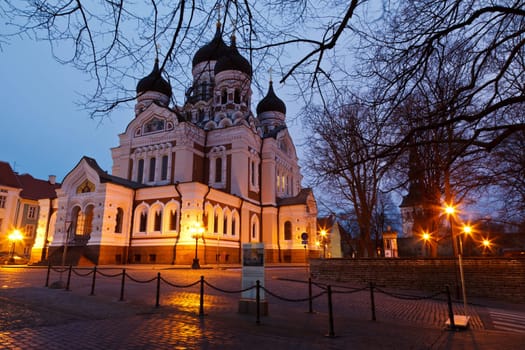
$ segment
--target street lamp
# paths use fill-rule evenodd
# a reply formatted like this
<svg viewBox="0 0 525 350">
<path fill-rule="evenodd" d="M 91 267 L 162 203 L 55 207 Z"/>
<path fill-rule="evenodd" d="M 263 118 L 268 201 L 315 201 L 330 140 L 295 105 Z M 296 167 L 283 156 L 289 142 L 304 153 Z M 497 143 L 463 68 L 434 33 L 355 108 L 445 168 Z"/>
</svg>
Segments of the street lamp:
<svg viewBox="0 0 525 350">
<path fill-rule="evenodd" d="M 192 267 L 192 269 L 200 269 L 200 265 L 198 255 L 198 240 L 203 237 L 204 229 L 201 223 L 196 223 L 190 228 L 190 232 L 192 233 L 192 238 L 196 239 L 195 240 L 195 256 L 193 260 Z"/>
<path fill-rule="evenodd" d="M 8 235 L 8 240 L 11 241 L 11 254 L 9 259 L 9 263 L 14 263 L 15 261 L 14 257 L 15 251 L 15 245 L 17 241 L 21 241 L 23 238 L 23 236 L 21 232 L 17 229 L 14 229 L 12 233 Z"/>
<path fill-rule="evenodd" d="M 454 250 L 457 254 L 459 267 L 461 287 L 464 306 L 464 316 L 456 315 L 454 317 L 454 325 L 466 327 L 468 325 L 469 319 L 467 308 L 467 302 L 462 259 L 463 249 L 462 241 L 462 237 L 458 237 L 454 234 L 454 230 L 453 219 L 456 213 L 456 208 L 452 205 L 449 204 L 445 206 L 444 210 L 448 217 L 449 221 Z M 463 233 L 472 233 L 472 228 L 467 225 L 463 225 Z M 459 250 L 457 245 L 459 244 Z"/>
</svg>

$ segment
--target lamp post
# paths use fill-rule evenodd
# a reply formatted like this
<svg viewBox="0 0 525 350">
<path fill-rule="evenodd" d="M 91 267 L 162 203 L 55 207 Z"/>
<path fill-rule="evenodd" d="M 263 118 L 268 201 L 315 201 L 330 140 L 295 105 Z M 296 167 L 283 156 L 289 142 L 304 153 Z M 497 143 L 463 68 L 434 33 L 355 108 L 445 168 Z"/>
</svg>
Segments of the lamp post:
<svg viewBox="0 0 525 350">
<path fill-rule="evenodd" d="M 14 256 L 15 252 L 16 244 L 17 241 L 21 241 L 23 239 L 23 235 L 21 233 L 18 229 L 14 229 L 12 233 L 8 235 L 9 242 L 10 240 L 11 242 L 11 252 L 9 260 L 10 265 L 11 264 L 15 262 Z"/>
<path fill-rule="evenodd" d="M 195 256 L 193 260 L 192 267 L 192 269 L 200 269 L 200 265 L 198 255 L 198 242 L 199 238 L 202 238 L 204 231 L 204 229 L 200 223 L 196 223 L 190 230 L 191 233 L 192 231 L 192 236 L 195 240 Z"/>
<path fill-rule="evenodd" d="M 462 237 L 454 234 L 454 230 L 453 219 L 456 214 L 456 208 L 452 205 L 446 205 L 444 210 L 448 217 L 450 226 L 451 234 L 453 241 L 454 253 L 457 254 L 460 276 L 460 280 L 463 300 L 464 308 L 464 315 L 463 317 L 455 315 L 454 318 L 454 325 L 459 326 L 465 327 L 468 325 L 469 319 L 467 308 L 467 302 L 462 259 L 463 250 Z M 471 232 L 471 227 L 467 225 L 463 225 L 463 233 Z M 456 276 L 457 279 L 457 273 Z"/>
</svg>

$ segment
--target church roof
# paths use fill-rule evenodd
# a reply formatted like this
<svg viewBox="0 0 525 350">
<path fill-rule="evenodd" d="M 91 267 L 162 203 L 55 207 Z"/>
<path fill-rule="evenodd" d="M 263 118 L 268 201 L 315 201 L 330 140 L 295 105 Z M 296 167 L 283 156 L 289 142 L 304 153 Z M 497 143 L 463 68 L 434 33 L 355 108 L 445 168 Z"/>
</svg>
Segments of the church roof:
<svg viewBox="0 0 525 350">
<path fill-rule="evenodd" d="M 256 111 L 258 115 L 264 112 L 271 111 L 275 111 L 280 112 L 286 115 L 286 106 L 284 102 L 279 98 L 277 96 L 274 91 L 273 87 L 273 83 L 270 79 L 269 87 L 268 91 L 265 97 L 259 102 L 257 106 Z"/>
<path fill-rule="evenodd" d="M 192 66 L 194 67 L 198 64 L 204 62 L 211 61 L 215 61 L 227 53 L 228 47 L 223 40 L 221 34 L 220 23 L 217 23 L 216 32 L 214 38 L 210 42 L 199 49 L 195 54 L 192 61 Z"/>
<path fill-rule="evenodd" d="M 298 195 L 294 197 L 290 197 L 282 198 L 278 199 L 277 204 L 279 206 L 293 205 L 306 204 L 309 196 L 312 195 L 312 189 L 310 188 L 302 188 Z"/>
<path fill-rule="evenodd" d="M 143 93 L 149 91 L 154 91 L 159 92 L 171 98 L 172 93 L 172 89 L 170 83 L 163 78 L 160 70 L 159 69 L 159 62 L 156 58 L 152 72 L 147 76 L 141 79 L 138 83 L 136 89 L 137 94 Z"/>
<path fill-rule="evenodd" d="M 96 171 L 99 177 L 101 183 L 112 183 L 116 184 L 133 189 L 139 189 L 137 188 L 147 187 L 147 186 L 139 183 L 122 178 L 109 174 L 101 168 L 98 164 L 95 159 L 85 156 L 83 158 L 88 164 L 92 168 Z"/>
<path fill-rule="evenodd" d="M 232 36 L 232 41 L 231 45 L 221 57 L 217 61 L 215 65 L 214 72 L 216 76 L 220 72 L 230 70 L 235 70 L 240 71 L 246 74 L 251 78 L 252 76 L 252 69 L 251 65 L 239 52 L 236 46 L 235 36 Z"/>
</svg>

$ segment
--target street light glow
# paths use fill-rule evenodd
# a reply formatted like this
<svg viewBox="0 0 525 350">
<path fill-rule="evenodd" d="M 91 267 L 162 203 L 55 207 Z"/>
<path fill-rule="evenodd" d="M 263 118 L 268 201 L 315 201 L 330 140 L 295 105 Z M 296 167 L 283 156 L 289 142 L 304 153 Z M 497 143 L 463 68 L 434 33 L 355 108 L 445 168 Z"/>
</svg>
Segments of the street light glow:
<svg viewBox="0 0 525 350">
<path fill-rule="evenodd" d="M 463 232 L 469 235 L 472 233 L 472 227 L 469 225 L 464 225 L 463 228 Z"/>
<path fill-rule="evenodd" d="M 23 238 L 23 236 L 19 229 L 14 229 L 12 233 L 8 235 L 8 239 L 12 242 L 21 241 Z"/>
<path fill-rule="evenodd" d="M 445 213 L 448 215 L 454 215 L 456 210 L 454 206 L 447 204 L 444 209 Z"/>
<path fill-rule="evenodd" d="M 426 241 L 430 240 L 430 234 L 426 232 L 425 231 L 422 235 L 423 239 Z"/>
</svg>

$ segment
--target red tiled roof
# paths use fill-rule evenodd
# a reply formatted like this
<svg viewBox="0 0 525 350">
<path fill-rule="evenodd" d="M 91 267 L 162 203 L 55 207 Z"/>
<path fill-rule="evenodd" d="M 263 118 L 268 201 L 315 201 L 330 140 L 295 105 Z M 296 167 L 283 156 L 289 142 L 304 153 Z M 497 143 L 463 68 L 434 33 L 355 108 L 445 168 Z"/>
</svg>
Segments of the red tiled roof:
<svg viewBox="0 0 525 350">
<path fill-rule="evenodd" d="M 2 185 L 17 188 L 22 188 L 22 186 L 19 181 L 16 174 L 12 169 L 10 165 L 6 162 L 0 161 L 0 185 Z"/>
<path fill-rule="evenodd" d="M 23 189 L 20 195 L 23 198 L 27 199 L 36 200 L 46 198 L 56 198 L 57 196 L 55 190 L 60 187 L 59 183 L 52 184 L 48 181 L 33 178 L 30 174 L 24 174 L 22 175 L 18 175 L 19 182 L 22 184 Z"/>
</svg>

